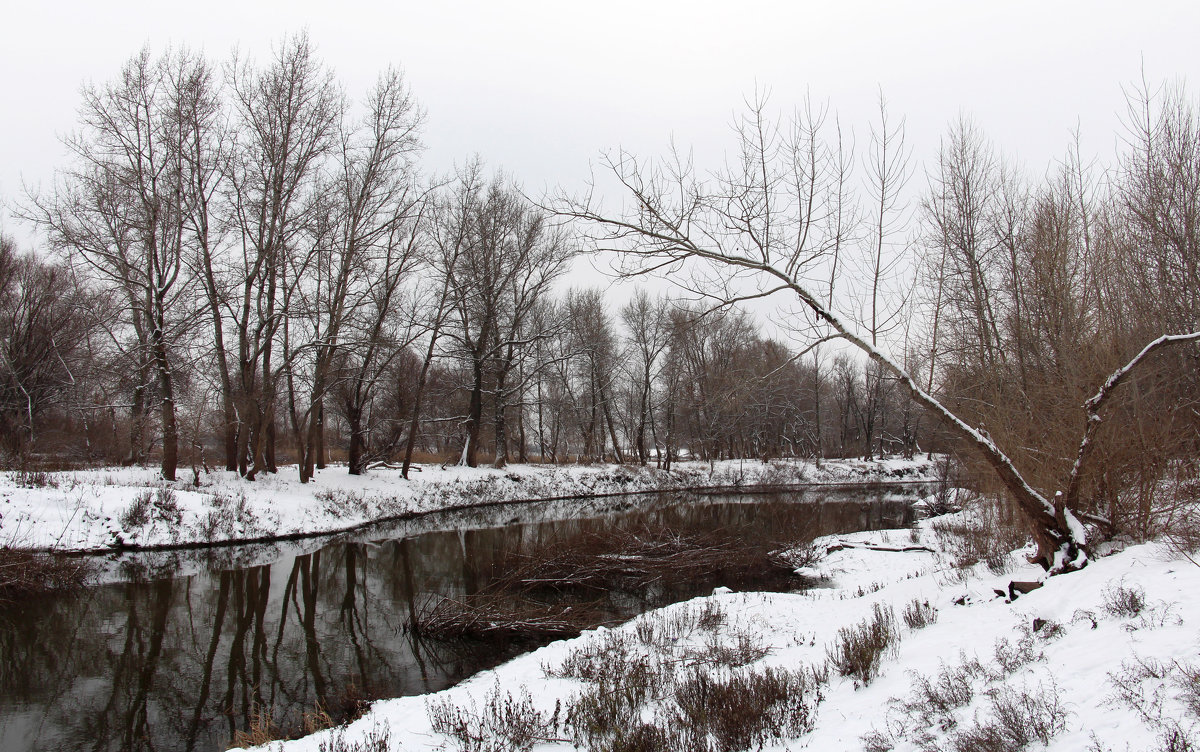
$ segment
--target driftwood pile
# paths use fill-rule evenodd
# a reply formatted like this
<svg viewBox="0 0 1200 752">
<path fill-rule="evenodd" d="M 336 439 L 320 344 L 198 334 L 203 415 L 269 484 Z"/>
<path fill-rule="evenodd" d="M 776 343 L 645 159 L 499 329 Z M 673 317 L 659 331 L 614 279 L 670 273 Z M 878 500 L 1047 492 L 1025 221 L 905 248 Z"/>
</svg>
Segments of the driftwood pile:
<svg viewBox="0 0 1200 752">
<path fill-rule="evenodd" d="M 731 586 L 761 577 L 772 569 L 787 577 L 795 566 L 774 553 L 779 547 L 761 538 L 751 538 L 739 530 L 679 531 L 663 525 L 644 524 L 631 528 L 620 528 L 585 534 L 562 545 L 511 557 L 506 568 L 507 574 L 496 584 L 508 591 L 587 589 L 636 592 L 657 583 L 677 584 L 716 578 Z"/>
<path fill-rule="evenodd" d="M 612 619 L 615 615 L 604 610 L 601 600 L 606 593 L 620 592 L 642 599 L 652 590 L 728 586 L 785 587 L 796 583 L 794 570 L 801 562 L 780 555 L 781 544 L 737 527 L 694 531 L 644 521 L 587 533 L 508 556 L 495 570 L 501 573 L 480 592 L 433 602 L 419 613 L 412 626 L 421 636 L 437 639 L 477 638 L 568 637 Z"/>
</svg>

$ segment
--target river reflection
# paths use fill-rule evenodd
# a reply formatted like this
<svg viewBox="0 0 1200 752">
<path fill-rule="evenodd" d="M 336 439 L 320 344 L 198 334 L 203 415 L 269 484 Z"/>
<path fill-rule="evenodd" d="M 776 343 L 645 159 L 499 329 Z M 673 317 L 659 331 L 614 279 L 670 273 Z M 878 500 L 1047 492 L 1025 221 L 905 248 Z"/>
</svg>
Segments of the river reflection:
<svg viewBox="0 0 1200 752">
<path fill-rule="evenodd" d="M 342 717 L 362 699 L 436 691 L 534 646 L 528 643 L 423 641 L 409 626 L 413 615 L 433 598 L 470 595 L 486 588 L 500 562 L 521 551 L 641 516 L 654 523 L 689 529 L 760 527 L 788 539 L 910 524 L 915 491 L 891 490 L 778 494 L 753 497 L 638 497 L 621 501 L 622 510 L 585 518 L 510 522 L 505 525 L 419 532 L 419 525 L 404 523 L 402 538 L 384 529 L 256 566 L 149 580 L 143 575 L 68 595 L 44 597 L 0 608 L 0 750 L 221 750 L 256 727 L 296 733 L 321 720 L 321 713 Z M 721 582 L 698 581 L 686 587 L 612 598 L 607 612 L 622 619 L 662 602 L 706 593 Z"/>
</svg>

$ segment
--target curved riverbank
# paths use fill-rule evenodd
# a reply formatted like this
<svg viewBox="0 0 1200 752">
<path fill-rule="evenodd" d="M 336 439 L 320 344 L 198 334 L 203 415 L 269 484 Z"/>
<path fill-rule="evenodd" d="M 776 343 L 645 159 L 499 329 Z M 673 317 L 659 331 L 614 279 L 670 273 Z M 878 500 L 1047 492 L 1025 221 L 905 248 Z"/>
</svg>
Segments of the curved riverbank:
<svg viewBox="0 0 1200 752">
<path fill-rule="evenodd" d="M 136 550 L 168 550 L 204 546 L 268 543 L 349 533 L 371 525 L 452 509 L 469 509 L 527 502 L 613 497 L 627 494 L 666 491 L 724 492 L 867 483 L 929 482 L 936 479 L 934 462 L 891 458 L 877 460 L 773 461 L 680 462 L 670 472 L 628 465 L 555 466 L 514 464 L 504 469 L 425 466 L 408 481 L 396 470 L 382 468 L 354 477 L 336 465 L 319 471 L 311 483 L 301 485 L 290 467 L 250 483 L 227 471 L 203 473 L 198 486 L 189 481 L 163 482 L 150 469 L 117 468 L 40 474 L 35 484 L 19 473 L 0 473 L 0 547 L 76 553 L 103 553 Z"/>
</svg>

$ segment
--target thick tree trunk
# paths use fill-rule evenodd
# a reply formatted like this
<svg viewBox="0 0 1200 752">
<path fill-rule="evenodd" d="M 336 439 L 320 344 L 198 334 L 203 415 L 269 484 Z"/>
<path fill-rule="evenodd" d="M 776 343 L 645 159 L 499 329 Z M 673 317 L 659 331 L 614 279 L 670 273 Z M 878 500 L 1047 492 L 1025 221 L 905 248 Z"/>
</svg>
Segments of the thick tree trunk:
<svg viewBox="0 0 1200 752">
<path fill-rule="evenodd" d="M 622 452 L 620 448 L 610 407 L 603 385 L 601 385 L 599 391 L 603 407 L 603 414 L 608 427 L 610 437 L 613 447 L 613 453 L 617 464 L 623 464 L 624 460 Z"/>
<path fill-rule="evenodd" d="M 129 454 L 124 464 L 129 465 L 140 465 L 144 463 L 146 409 L 145 402 L 146 394 L 145 379 L 140 383 L 135 385 L 130 410 L 129 440 L 130 446 Z"/>
<path fill-rule="evenodd" d="M 229 392 L 224 392 L 223 397 L 223 444 L 225 467 L 227 471 L 238 471 L 238 430 L 237 419 L 232 396 Z"/>
<path fill-rule="evenodd" d="M 498 469 L 506 467 L 508 459 L 508 442 L 505 409 L 502 400 L 498 393 L 495 404 L 494 411 L 495 455 L 493 466 Z M 503 387 L 502 380 L 498 386 Z"/>
<path fill-rule="evenodd" d="M 463 462 L 469 467 L 477 467 L 477 458 L 479 438 L 481 433 L 482 411 L 483 370 L 481 362 L 475 361 L 473 368 L 473 385 L 470 400 L 467 424 L 467 441 L 464 451 Z"/>
</svg>

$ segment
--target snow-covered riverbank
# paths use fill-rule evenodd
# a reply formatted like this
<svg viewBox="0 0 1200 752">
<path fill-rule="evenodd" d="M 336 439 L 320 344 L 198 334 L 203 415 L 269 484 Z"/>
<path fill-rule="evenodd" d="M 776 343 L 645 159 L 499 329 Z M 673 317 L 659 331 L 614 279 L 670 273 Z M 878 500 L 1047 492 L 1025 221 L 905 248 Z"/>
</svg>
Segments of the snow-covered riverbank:
<svg viewBox="0 0 1200 752">
<path fill-rule="evenodd" d="M 341 466 L 318 471 L 312 483 L 300 484 L 293 467 L 248 483 L 229 471 L 201 473 L 198 487 L 190 479 L 164 483 L 153 469 L 119 468 L 53 473 L 0 473 L 0 546 L 78 551 L 236 541 L 335 532 L 385 518 L 474 504 L 705 487 L 741 488 L 803 484 L 913 481 L 934 478 L 933 462 L 887 459 L 875 461 L 848 460 L 776 462 L 737 461 L 677 463 L 670 473 L 636 466 L 593 465 L 581 466 L 512 465 L 505 469 L 425 466 L 404 481 L 398 470 L 381 468 L 353 477 Z"/>
<path fill-rule="evenodd" d="M 918 530 L 863 533 L 818 542 L 827 553 L 809 573 L 824 578 L 827 586 L 798 594 L 722 592 L 647 614 L 616 629 L 590 631 L 576 639 L 556 642 L 438 694 L 382 701 L 349 727 L 271 746 L 289 752 L 313 752 L 324 749 L 376 749 L 353 744 L 386 736 L 394 750 L 460 749 L 450 737 L 433 729 L 430 712 L 487 730 L 488 709 L 499 701 L 544 724 L 532 750 L 570 750 L 572 731 L 560 721 L 594 685 L 578 678 L 580 666 L 607 652 L 616 652 L 624 672 L 648 664 L 686 677 L 705 669 L 725 678 L 775 668 L 803 678 L 828 672 L 825 680 L 804 679 L 810 699 L 788 706 L 808 732 L 766 740 L 767 750 L 1012 750 L 1023 749 L 1126 751 L 1195 749 L 1182 743 L 1200 721 L 1199 605 L 1187 597 L 1200 588 L 1200 568 L 1154 544 L 1139 545 L 1097 560 L 1082 571 L 1049 579 L 1044 586 L 1010 603 L 995 594 L 1012 580 L 1034 580 L 1040 575 L 1015 552 L 1008 556 L 1006 574 L 993 574 L 983 562 L 965 570 L 954 566 L 960 552 L 944 527 L 964 515 L 921 522 Z M 822 668 L 842 633 L 872 619 L 878 608 L 895 615 L 896 645 L 884 653 L 876 676 L 869 683 Z M 680 682 L 652 694 L 622 724 L 680 722 Z M 741 656 L 715 668 L 714 656 Z"/>
</svg>

